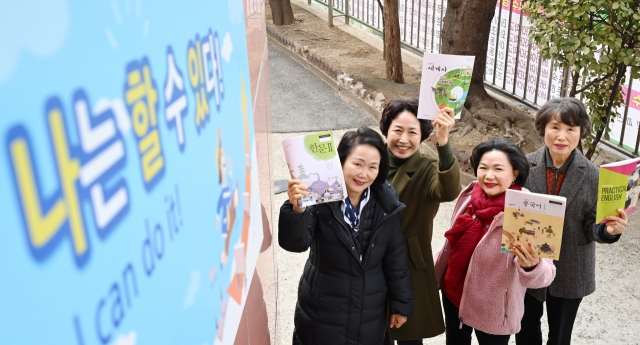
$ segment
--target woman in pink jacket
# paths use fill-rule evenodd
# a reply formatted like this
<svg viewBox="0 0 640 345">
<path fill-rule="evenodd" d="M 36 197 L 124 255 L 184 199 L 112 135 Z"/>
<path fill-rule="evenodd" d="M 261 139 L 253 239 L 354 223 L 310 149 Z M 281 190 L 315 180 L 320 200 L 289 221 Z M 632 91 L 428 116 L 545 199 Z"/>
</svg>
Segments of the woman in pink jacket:
<svg viewBox="0 0 640 345">
<path fill-rule="evenodd" d="M 471 158 L 471 162 L 477 177 L 477 182 L 473 182 L 460 194 L 454 212 L 451 229 L 445 233 L 446 240 L 442 248 L 434 255 L 435 269 L 442 295 L 445 318 L 447 344 L 471 344 L 471 334 L 474 329 L 479 344 L 508 344 L 510 335 L 518 332 L 524 309 L 524 296 L 527 288 L 539 288 L 549 286 L 555 277 L 555 267 L 550 259 L 540 259 L 534 246 L 518 246 L 512 254 L 507 255 L 500 252 L 505 194 L 506 189 L 522 190 L 529 173 L 529 164 L 520 148 L 507 139 L 494 138 L 480 144 L 474 148 Z"/>
</svg>

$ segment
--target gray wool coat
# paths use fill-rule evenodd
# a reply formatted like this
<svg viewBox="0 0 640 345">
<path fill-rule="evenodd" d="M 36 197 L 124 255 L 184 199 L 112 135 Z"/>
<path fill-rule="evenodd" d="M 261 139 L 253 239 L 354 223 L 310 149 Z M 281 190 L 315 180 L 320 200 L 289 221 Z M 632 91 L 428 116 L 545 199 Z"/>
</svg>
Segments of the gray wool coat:
<svg viewBox="0 0 640 345">
<path fill-rule="evenodd" d="M 529 289 L 528 293 L 544 302 L 547 289 L 552 296 L 564 298 L 581 298 L 594 292 L 596 287 L 595 280 L 595 242 L 606 243 L 598 234 L 598 225 L 595 221 L 599 172 L 599 168 L 588 160 L 582 153 L 576 150 L 572 161 L 560 190 L 559 195 L 567 198 L 567 204 L 562 239 L 561 251 L 559 260 L 553 260 L 556 267 L 556 276 L 552 284 L 546 289 Z M 530 172 L 525 187 L 535 193 L 547 194 L 545 154 L 545 146 L 527 156 L 530 166 Z"/>
</svg>

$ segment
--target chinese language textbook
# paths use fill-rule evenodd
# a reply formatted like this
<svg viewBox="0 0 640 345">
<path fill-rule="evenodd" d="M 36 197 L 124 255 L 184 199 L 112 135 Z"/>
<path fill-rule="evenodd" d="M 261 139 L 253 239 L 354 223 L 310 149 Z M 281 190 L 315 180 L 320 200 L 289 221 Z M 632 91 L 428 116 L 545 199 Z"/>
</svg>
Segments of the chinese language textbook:
<svg viewBox="0 0 640 345">
<path fill-rule="evenodd" d="M 423 62 L 419 101 L 418 116 L 419 119 L 435 120 L 443 107 L 449 107 L 453 109 L 455 114 L 455 119 L 459 119 L 465 102 L 471 81 L 475 57 L 473 56 L 467 56 L 424 53 Z"/>
<path fill-rule="evenodd" d="M 596 222 L 600 223 L 604 221 L 606 216 L 618 214 L 617 209 L 624 209 L 627 214 L 636 209 L 636 205 L 640 191 L 640 158 L 633 158 L 628 160 L 602 165 L 600 171 L 598 187 L 598 197 L 596 215 Z"/>
<path fill-rule="evenodd" d="M 292 178 L 301 180 L 303 184 L 307 185 L 309 194 L 299 200 L 299 207 L 304 207 L 320 203 L 345 200 L 345 184 L 342 169 L 335 144 L 332 132 L 328 131 L 295 137 L 284 140 L 282 143 L 288 167 Z"/>
<path fill-rule="evenodd" d="M 565 197 L 519 191 L 508 189 L 506 193 L 502 240 L 500 251 L 507 254 L 511 253 L 516 244 L 528 245 L 531 241 L 536 248 L 540 257 L 556 260 L 560 260 L 560 254 L 566 203 Z"/>
</svg>

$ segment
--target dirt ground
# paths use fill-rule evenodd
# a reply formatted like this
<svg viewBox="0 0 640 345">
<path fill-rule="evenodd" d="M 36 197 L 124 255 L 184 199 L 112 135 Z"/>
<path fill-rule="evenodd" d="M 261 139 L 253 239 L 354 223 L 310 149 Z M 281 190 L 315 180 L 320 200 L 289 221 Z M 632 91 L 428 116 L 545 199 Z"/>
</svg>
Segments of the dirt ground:
<svg viewBox="0 0 640 345">
<path fill-rule="evenodd" d="M 421 72 L 403 62 L 405 84 L 397 84 L 385 79 L 385 64 L 381 51 L 342 30 L 337 27 L 329 28 L 324 18 L 320 18 L 305 9 L 292 3 L 295 18 L 296 22 L 290 25 L 273 27 L 289 38 L 308 48 L 327 60 L 334 66 L 349 74 L 355 79 L 360 79 L 367 90 L 380 92 L 384 94 L 387 101 L 396 98 L 419 98 L 419 93 Z M 450 142 L 455 151 L 465 153 L 469 157 L 473 148 L 479 143 L 493 137 L 506 137 L 516 142 L 518 138 L 505 133 L 504 128 L 482 122 L 486 126 L 484 131 L 474 128 L 469 131 L 465 130 L 469 122 L 468 112 L 464 112 L 462 120 L 457 122 L 450 135 Z M 512 124 L 526 138 L 521 146 L 525 154 L 534 151 L 542 145 L 542 140 L 534 133 L 524 133 L 522 128 L 533 128 L 528 124 L 522 124 L 519 120 Z M 591 159 L 597 164 L 612 162 L 620 159 L 619 155 L 599 148 Z M 520 119 L 531 119 L 531 125 L 535 113 L 523 111 L 524 107 L 518 106 L 517 102 L 508 100 L 504 103 L 508 109 L 515 111 Z M 271 12 L 268 1 L 265 1 L 267 22 L 272 25 Z"/>
<path fill-rule="evenodd" d="M 349 74 L 354 78 L 362 80 L 366 89 L 383 93 L 387 100 L 398 98 L 419 98 L 419 93 L 421 72 L 404 63 L 403 67 L 405 84 L 397 84 L 385 79 L 385 64 L 381 51 L 335 27 L 329 28 L 325 20 L 320 18 L 300 7 L 292 4 L 296 22 L 290 25 L 274 27 L 289 38 L 308 48 L 329 61 L 334 66 Z M 469 156 L 473 148 L 479 143 L 492 137 L 505 135 L 502 130 L 489 126 L 487 132 L 482 132 L 476 129 L 462 135 L 459 131 L 464 124 L 459 122 L 451 133 L 450 142 L 459 152 L 464 152 Z M 524 145 L 523 150 L 528 153 L 534 150 L 538 145 Z M 266 1 L 267 23 L 272 24 L 269 5 Z"/>
</svg>

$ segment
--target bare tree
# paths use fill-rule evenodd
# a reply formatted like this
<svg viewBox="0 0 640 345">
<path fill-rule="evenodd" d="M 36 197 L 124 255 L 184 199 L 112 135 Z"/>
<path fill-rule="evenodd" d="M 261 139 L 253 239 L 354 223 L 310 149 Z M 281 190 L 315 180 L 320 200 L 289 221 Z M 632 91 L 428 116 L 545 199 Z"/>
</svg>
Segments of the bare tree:
<svg viewBox="0 0 640 345">
<path fill-rule="evenodd" d="M 269 4 L 271 9 L 272 15 L 273 25 L 289 25 L 294 23 L 295 21 L 291 4 L 289 0 L 269 0 Z"/>
<path fill-rule="evenodd" d="M 386 64 L 386 78 L 400 84 L 404 84 L 403 68 L 402 63 L 400 40 L 400 33 L 398 7 L 398 0 L 386 0 L 383 9 L 383 25 L 384 29 L 383 33 L 384 43 L 384 48 L 383 53 Z"/>
</svg>

